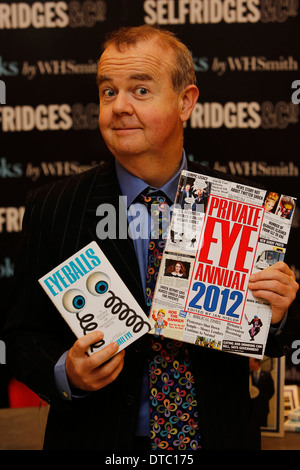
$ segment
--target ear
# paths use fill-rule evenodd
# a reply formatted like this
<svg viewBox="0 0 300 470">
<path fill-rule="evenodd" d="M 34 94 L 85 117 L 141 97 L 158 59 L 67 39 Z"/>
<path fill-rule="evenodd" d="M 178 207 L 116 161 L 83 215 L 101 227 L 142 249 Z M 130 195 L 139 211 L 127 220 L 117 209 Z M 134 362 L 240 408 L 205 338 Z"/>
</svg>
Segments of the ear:
<svg viewBox="0 0 300 470">
<path fill-rule="evenodd" d="M 199 91 L 196 85 L 189 85 L 181 92 L 180 111 L 180 115 L 182 122 L 186 122 L 189 118 L 197 102 L 199 94 Z"/>
</svg>

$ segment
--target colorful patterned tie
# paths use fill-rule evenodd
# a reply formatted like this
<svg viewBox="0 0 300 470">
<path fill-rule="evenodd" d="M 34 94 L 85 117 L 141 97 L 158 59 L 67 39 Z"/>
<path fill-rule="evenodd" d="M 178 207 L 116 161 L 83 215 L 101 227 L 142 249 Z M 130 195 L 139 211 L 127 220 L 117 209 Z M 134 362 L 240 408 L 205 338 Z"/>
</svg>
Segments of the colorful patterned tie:
<svg viewBox="0 0 300 470">
<path fill-rule="evenodd" d="M 151 444 L 152 449 L 171 450 L 195 450 L 201 448 L 201 440 L 198 430 L 197 413 L 196 408 L 197 404 L 193 377 L 189 369 L 188 354 L 182 342 L 169 339 L 164 339 L 160 336 L 152 335 L 151 340 L 151 346 L 149 363 L 150 413 Z M 159 267 L 165 243 L 169 221 L 169 207 L 165 197 L 161 192 L 151 190 L 142 196 L 141 200 L 151 212 L 152 225 L 149 244 L 146 290 L 148 314 L 150 310 Z"/>
</svg>

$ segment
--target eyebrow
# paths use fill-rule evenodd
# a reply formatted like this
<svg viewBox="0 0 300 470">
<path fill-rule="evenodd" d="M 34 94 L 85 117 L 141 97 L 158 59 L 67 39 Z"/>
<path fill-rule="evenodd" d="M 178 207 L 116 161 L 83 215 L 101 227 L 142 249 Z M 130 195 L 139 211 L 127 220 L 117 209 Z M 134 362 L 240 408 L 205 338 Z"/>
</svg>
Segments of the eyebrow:
<svg viewBox="0 0 300 470">
<path fill-rule="evenodd" d="M 133 80 L 146 81 L 153 81 L 153 77 L 151 75 L 144 73 L 136 73 L 129 76 L 129 79 Z M 98 75 L 97 78 L 97 83 L 99 87 L 103 82 L 109 82 L 113 80 L 112 78 L 106 75 Z"/>
<path fill-rule="evenodd" d="M 97 75 L 97 83 L 99 87 L 103 82 L 109 81 L 113 80 L 109 77 L 104 75 Z"/>
<path fill-rule="evenodd" d="M 144 73 L 137 73 L 132 75 L 128 78 L 132 79 L 144 81 L 153 81 L 153 77 L 151 75 Z"/>
</svg>

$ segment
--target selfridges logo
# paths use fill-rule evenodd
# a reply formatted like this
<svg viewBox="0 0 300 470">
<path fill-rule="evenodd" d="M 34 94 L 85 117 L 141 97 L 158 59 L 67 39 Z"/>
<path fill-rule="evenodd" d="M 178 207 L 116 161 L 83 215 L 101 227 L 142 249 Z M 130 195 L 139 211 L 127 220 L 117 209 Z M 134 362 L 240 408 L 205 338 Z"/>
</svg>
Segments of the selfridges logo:
<svg viewBox="0 0 300 470">
<path fill-rule="evenodd" d="M 39 2 L 27 3 L 23 2 L 17 3 L 0 3 L 0 29 L 24 29 L 32 27 L 37 29 L 46 28 L 63 28 L 94 27 L 96 23 L 100 23 L 106 21 L 106 16 L 107 6 L 105 0 L 89 1 L 82 2 L 77 1 L 63 2 L 65 1 L 51 2 Z"/>
<path fill-rule="evenodd" d="M 278 164 L 273 165 L 264 161 L 250 161 L 246 160 L 241 162 L 233 161 L 229 161 L 225 164 L 218 161 L 214 162 L 214 169 L 231 174 L 235 176 L 250 177 L 295 177 L 299 178 L 299 167 L 292 161 L 279 162 Z"/>
<path fill-rule="evenodd" d="M 294 71 L 298 71 L 299 67 L 298 61 L 292 56 L 280 56 L 277 58 L 273 59 L 262 56 L 242 56 L 238 57 L 229 57 L 225 58 L 213 57 L 211 65 L 211 70 L 221 77 L 226 72 L 259 72 Z"/>
<path fill-rule="evenodd" d="M 284 129 L 290 125 L 299 123 L 299 107 L 293 103 L 281 101 L 274 103 L 267 101 L 262 103 L 254 102 L 228 102 L 224 104 L 216 102 L 196 103 L 190 119 L 189 124 L 192 129 L 203 128 L 207 128 L 218 129 L 222 127 L 230 129 L 234 128 L 247 129 L 255 129 L 259 128 L 268 129 Z"/>
<path fill-rule="evenodd" d="M 22 207 L 0 207 L 0 233 L 5 233 L 20 232 L 22 229 L 22 223 L 25 207 L 21 206 Z"/>
<path fill-rule="evenodd" d="M 0 124 L 3 132 L 19 132 L 24 131 L 26 132 L 34 130 L 41 131 L 66 131 L 71 129 L 76 130 L 93 130 L 98 129 L 98 118 L 99 108 L 98 104 L 90 103 L 86 105 L 78 103 L 72 105 L 65 103 L 61 104 L 41 104 L 35 107 L 27 105 L 14 107 L 8 106 L 0 107 Z"/>
<path fill-rule="evenodd" d="M 144 0 L 144 21 L 148 24 L 170 25 L 185 24 L 214 24 L 222 22 L 230 24 L 233 23 L 255 23 L 259 22 L 266 23 L 281 23 L 286 21 L 290 18 L 298 15 L 298 0 Z"/>
<path fill-rule="evenodd" d="M 216 102 L 196 103 L 190 119 L 189 124 L 192 129 L 201 128 L 213 128 L 218 129 L 222 127 L 230 128 L 253 129 L 261 128 L 268 129 L 273 128 L 284 129 L 289 125 L 299 123 L 299 106 L 291 102 L 280 101 L 275 103 L 267 101 L 262 103 L 254 102 L 228 102 L 224 104 Z M 47 105 L 41 104 L 35 107 L 27 105 L 21 106 L 0 106 L 0 122 L 3 132 L 15 132 L 36 130 L 40 131 L 82 130 L 93 130 L 98 129 L 98 118 L 99 108 L 98 104 L 92 103 L 85 105 L 78 103 L 72 105 L 66 104 L 51 104 Z"/>
</svg>

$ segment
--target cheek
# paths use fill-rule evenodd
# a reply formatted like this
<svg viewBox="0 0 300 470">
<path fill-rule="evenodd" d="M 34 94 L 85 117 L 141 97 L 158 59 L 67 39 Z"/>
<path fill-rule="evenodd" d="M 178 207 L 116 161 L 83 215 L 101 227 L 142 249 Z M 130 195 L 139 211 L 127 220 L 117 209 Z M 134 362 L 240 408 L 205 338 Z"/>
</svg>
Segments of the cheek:
<svg viewBox="0 0 300 470">
<path fill-rule="evenodd" d="M 158 109 L 157 112 L 153 113 L 151 117 L 149 117 L 148 122 L 149 126 L 151 129 L 152 133 L 158 140 L 165 138 L 169 135 L 172 134 L 177 127 L 179 122 L 178 115 L 178 110 L 173 108 L 173 112 L 170 106 L 170 108 L 163 111 Z"/>
<path fill-rule="evenodd" d="M 99 120 L 98 118 L 99 126 L 100 130 L 104 129 L 108 127 L 111 121 L 111 114 L 107 108 L 100 106 L 99 109 Z"/>
</svg>

